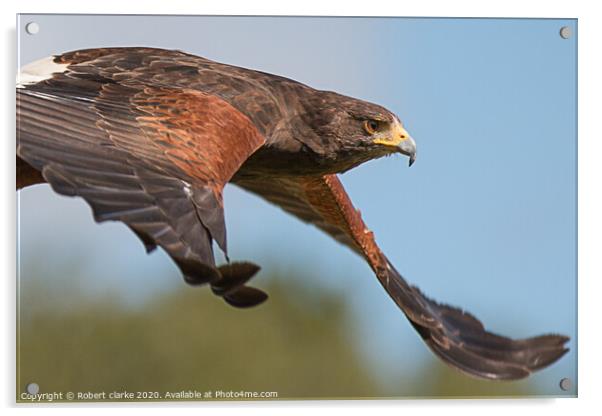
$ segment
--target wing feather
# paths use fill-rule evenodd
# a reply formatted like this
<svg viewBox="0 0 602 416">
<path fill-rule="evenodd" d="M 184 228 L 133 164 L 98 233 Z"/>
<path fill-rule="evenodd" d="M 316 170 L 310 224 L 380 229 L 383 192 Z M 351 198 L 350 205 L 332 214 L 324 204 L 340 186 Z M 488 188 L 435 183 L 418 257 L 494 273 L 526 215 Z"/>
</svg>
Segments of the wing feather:
<svg viewBox="0 0 602 416">
<path fill-rule="evenodd" d="M 122 221 L 140 238 L 148 251 L 159 245 L 176 261 L 188 282 L 196 284 L 219 280 L 221 276 L 214 263 L 212 240 L 226 252 L 226 236 L 221 189 L 249 155 L 264 143 L 264 139 L 248 117 L 219 97 L 200 91 L 147 84 L 118 83 L 107 70 L 91 62 L 79 61 L 86 71 L 71 69 L 40 82 L 17 89 L 17 156 L 27 165 L 39 172 L 55 191 L 65 195 L 82 197 L 91 207 L 96 221 Z"/>
<path fill-rule="evenodd" d="M 327 175 L 321 178 L 278 179 L 264 180 L 241 180 L 236 184 L 258 195 L 305 221 L 315 225 L 365 258 L 372 268 L 381 284 L 433 352 L 446 363 L 472 376 L 488 379 L 509 380 L 524 378 L 534 371 L 553 363 L 568 351 L 565 345 L 569 338 L 561 335 L 548 335 L 516 340 L 488 332 L 480 321 L 472 315 L 458 308 L 440 304 L 423 295 L 419 289 L 408 284 L 377 246 L 372 233 L 365 225 L 359 212 L 354 207 L 336 175 Z"/>
</svg>

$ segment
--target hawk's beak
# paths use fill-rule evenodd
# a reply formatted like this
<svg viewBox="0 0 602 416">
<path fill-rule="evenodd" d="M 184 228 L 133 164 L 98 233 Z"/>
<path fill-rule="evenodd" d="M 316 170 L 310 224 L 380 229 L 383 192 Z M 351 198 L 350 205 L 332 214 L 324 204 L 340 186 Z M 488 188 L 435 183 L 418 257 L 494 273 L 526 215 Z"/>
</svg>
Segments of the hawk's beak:
<svg viewBox="0 0 602 416">
<path fill-rule="evenodd" d="M 389 130 L 379 137 L 374 140 L 374 143 L 384 145 L 388 147 L 390 151 L 401 153 L 409 157 L 409 167 L 413 164 L 416 158 L 416 144 L 414 140 L 398 121 L 396 121 Z"/>
<path fill-rule="evenodd" d="M 401 123 L 395 123 L 394 127 L 395 133 L 398 137 L 398 141 L 397 146 L 399 152 L 409 157 L 409 166 L 412 166 L 416 159 L 416 143 L 408 132 L 402 127 Z"/>
<path fill-rule="evenodd" d="M 398 146 L 399 152 L 405 155 L 409 156 L 409 166 L 412 166 L 416 159 L 416 144 L 411 136 L 407 136 L 407 138 L 399 143 Z"/>
</svg>

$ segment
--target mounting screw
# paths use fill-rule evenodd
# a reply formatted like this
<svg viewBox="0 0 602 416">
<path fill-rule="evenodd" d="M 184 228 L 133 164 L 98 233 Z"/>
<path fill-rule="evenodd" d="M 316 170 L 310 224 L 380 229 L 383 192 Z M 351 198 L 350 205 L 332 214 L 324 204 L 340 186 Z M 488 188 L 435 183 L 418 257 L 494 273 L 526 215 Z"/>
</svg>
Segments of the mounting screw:
<svg viewBox="0 0 602 416">
<path fill-rule="evenodd" d="M 26 32 L 31 35 L 34 35 L 38 33 L 40 29 L 39 25 L 35 22 L 29 22 L 25 27 Z"/>
<path fill-rule="evenodd" d="M 571 34 L 571 28 L 568 26 L 562 26 L 559 32 L 560 36 L 564 39 L 566 39 L 570 38 Z"/>
<path fill-rule="evenodd" d="M 560 381 L 559 385 L 560 387 L 563 391 L 567 391 L 571 388 L 572 384 L 571 380 L 568 378 L 562 378 Z"/>
<path fill-rule="evenodd" d="M 39 391 L 39 385 L 36 383 L 29 383 L 26 387 L 27 394 L 28 393 L 32 395 L 36 395 Z"/>
</svg>

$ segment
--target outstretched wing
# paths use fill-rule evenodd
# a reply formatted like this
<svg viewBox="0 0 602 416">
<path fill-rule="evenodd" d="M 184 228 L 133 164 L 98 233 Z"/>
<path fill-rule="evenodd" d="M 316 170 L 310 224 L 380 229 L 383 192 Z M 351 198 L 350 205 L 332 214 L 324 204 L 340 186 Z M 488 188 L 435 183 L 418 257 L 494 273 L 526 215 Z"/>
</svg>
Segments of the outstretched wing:
<svg viewBox="0 0 602 416">
<path fill-rule="evenodd" d="M 470 314 L 458 308 L 437 303 L 424 295 L 414 286 L 409 285 L 381 251 L 375 242 L 372 232 L 365 225 L 359 212 L 354 207 L 336 175 L 328 175 L 321 178 L 277 179 L 257 181 L 243 180 L 235 182 L 241 187 L 257 194 L 303 220 L 315 225 L 364 257 L 368 262 L 382 285 L 390 296 L 402 310 L 429 347 L 445 362 L 473 376 L 490 379 L 519 379 L 554 362 L 569 350 L 563 345 L 568 341 L 568 337 L 557 335 L 547 335 L 524 339 L 515 340 L 488 332 L 480 321 Z"/>
<path fill-rule="evenodd" d="M 226 252 L 226 236 L 222 200 L 222 189 L 245 160 L 266 141 L 249 118 L 220 97 L 199 90 L 154 86 L 137 82 L 121 83 L 88 69 L 88 73 L 66 72 L 17 88 L 17 156 L 41 173 L 57 193 L 82 197 L 91 205 L 96 221 L 117 220 L 124 222 L 139 236 L 149 251 L 159 245 L 175 260 L 189 283 L 194 284 L 216 282 L 234 271 L 233 266 L 221 272 L 215 267 L 212 245 L 213 240 Z M 246 306 L 243 294 L 256 298 L 263 296 L 242 287 L 240 297 L 228 294 L 236 306 Z M 247 275 L 257 270 L 250 264 Z"/>
</svg>

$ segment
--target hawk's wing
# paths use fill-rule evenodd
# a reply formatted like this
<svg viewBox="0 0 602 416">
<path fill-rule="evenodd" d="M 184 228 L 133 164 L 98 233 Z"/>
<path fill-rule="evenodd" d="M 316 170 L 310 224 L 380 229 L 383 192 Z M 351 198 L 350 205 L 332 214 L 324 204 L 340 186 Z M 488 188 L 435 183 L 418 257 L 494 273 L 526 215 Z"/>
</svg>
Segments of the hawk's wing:
<svg viewBox="0 0 602 416">
<path fill-rule="evenodd" d="M 491 379 L 519 379 L 554 362 L 569 350 L 564 345 L 569 338 L 558 335 L 546 335 L 525 339 L 515 340 L 487 332 L 481 322 L 469 313 L 451 306 L 440 304 L 426 297 L 414 286 L 409 285 L 381 251 L 374 240 L 372 232 L 368 230 L 359 213 L 354 207 L 336 175 L 328 175 L 321 178 L 291 179 L 278 179 L 255 181 L 243 180 L 235 182 L 240 186 L 264 198 L 303 220 L 317 226 L 364 257 L 368 262 L 385 290 L 403 311 L 411 323 L 432 350 L 445 362 L 473 376 Z"/>
<path fill-rule="evenodd" d="M 119 220 L 128 225 L 142 240 L 149 251 L 158 244 L 176 261 L 188 282 L 193 284 L 213 282 L 218 293 L 235 306 L 247 306 L 265 298 L 263 293 L 241 285 L 241 281 L 258 271 L 256 266 L 245 264 L 231 265 L 219 270 L 215 267 L 212 245 L 213 239 L 226 252 L 226 237 L 221 190 L 244 161 L 265 142 L 264 137 L 246 116 L 220 97 L 202 91 L 132 83 L 122 84 L 98 74 L 88 73 L 81 75 L 66 72 L 46 80 L 17 88 L 17 155 L 42 174 L 45 179 L 59 194 L 82 197 L 91 205 L 96 221 Z M 225 293 L 230 285 L 223 283 L 226 274 L 237 279 L 238 294 Z"/>
</svg>

